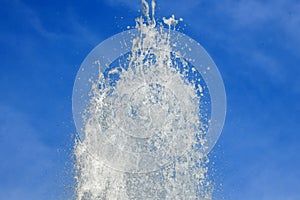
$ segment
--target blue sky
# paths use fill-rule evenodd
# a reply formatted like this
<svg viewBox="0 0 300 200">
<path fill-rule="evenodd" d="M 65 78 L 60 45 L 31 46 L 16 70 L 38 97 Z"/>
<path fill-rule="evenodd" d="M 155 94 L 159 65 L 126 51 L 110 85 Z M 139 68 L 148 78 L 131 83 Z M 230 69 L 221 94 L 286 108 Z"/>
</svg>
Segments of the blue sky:
<svg viewBox="0 0 300 200">
<path fill-rule="evenodd" d="M 207 1 L 197 0 L 157 0 L 159 17 L 173 14 L 184 19 L 182 24 L 183 32 L 201 43 L 214 59 L 223 77 L 227 95 L 228 107 L 226 121 L 223 132 L 214 150 L 210 155 L 215 164 L 215 181 L 218 185 L 215 199 L 252 200 L 295 200 L 300 199 L 300 114 L 300 54 L 300 2 L 296 0 L 250 1 L 240 0 Z M 65 1 L 1 0 L 0 15 L 0 53 L 1 59 L 0 92 L 0 199 L 68 199 L 72 178 L 70 171 L 72 139 L 75 129 L 72 118 L 71 103 L 72 88 L 76 73 L 86 55 L 100 42 L 134 24 L 134 18 L 140 15 L 137 11 L 140 5 L 139 0 Z"/>
</svg>

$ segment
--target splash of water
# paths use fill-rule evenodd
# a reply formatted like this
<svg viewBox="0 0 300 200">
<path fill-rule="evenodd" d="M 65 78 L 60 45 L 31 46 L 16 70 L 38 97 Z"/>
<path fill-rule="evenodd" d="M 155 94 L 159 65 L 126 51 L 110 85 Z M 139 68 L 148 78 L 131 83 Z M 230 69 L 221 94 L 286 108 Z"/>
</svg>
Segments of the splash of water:
<svg viewBox="0 0 300 200">
<path fill-rule="evenodd" d="M 155 17 L 155 0 L 151 1 L 151 9 L 146 0 L 142 0 L 143 10 L 143 16 L 136 19 L 136 25 L 139 35 L 133 39 L 131 53 L 127 55 L 121 55 L 127 59 L 118 62 L 115 66 L 109 67 L 104 73 L 100 72 L 101 63 L 98 63 L 99 67 L 98 79 L 92 83 L 89 106 L 85 113 L 84 138 L 76 141 L 74 152 L 76 159 L 76 196 L 78 200 L 93 199 L 109 199 L 113 200 L 140 199 L 212 199 L 212 187 L 207 175 L 207 167 L 208 159 L 199 149 L 206 148 L 204 136 L 206 126 L 201 120 L 199 103 L 202 92 L 202 87 L 195 80 L 189 79 L 188 63 L 179 52 L 174 51 L 170 42 L 170 31 L 178 22 L 173 15 L 171 18 L 163 18 L 163 23 L 168 26 L 169 31 L 163 28 L 163 24 L 157 24 Z"/>
</svg>

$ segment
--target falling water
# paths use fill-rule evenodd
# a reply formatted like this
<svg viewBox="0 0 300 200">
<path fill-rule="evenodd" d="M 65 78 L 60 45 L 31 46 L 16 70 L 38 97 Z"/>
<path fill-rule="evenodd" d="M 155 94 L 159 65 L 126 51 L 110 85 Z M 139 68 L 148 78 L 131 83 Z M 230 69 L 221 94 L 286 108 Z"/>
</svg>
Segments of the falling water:
<svg viewBox="0 0 300 200">
<path fill-rule="evenodd" d="M 102 66 L 101 62 L 96 59 L 94 64 L 100 68 L 96 80 L 90 80 L 90 88 L 88 105 L 82 117 L 84 122 L 82 129 L 83 136 L 76 140 L 74 151 L 76 159 L 75 167 L 76 171 L 76 196 L 77 200 L 98 199 L 118 200 L 135 199 L 141 200 L 152 199 L 212 199 L 212 185 L 207 175 L 209 160 L 204 153 L 207 146 L 205 137 L 208 127 L 208 116 L 202 114 L 204 107 L 199 106 L 205 97 L 204 87 L 201 83 L 201 76 L 178 51 L 174 50 L 176 43 L 170 41 L 171 31 L 179 21 L 175 17 L 165 18 L 159 24 L 155 19 L 155 0 L 149 5 L 146 0 L 142 0 L 143 16 L 136 19 L 136 28 L 139 33 L 132 38 L 131 52 L 123 55 L 109 66 Z"/>
</svg>

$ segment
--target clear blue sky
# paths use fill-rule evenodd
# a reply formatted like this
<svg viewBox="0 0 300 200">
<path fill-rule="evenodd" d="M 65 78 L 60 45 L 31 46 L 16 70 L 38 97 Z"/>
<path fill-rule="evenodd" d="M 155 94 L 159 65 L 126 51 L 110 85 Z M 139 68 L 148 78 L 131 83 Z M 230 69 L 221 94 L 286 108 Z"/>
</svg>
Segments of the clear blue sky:
<svg viewBox="0 0 300 200">
<path fill-rule="evenodd" d="M 202 44 L 214 59 L 223 77 L 227 93 L 228 109 L 224 130 L 211 156 L 215 163 L 216 184 L 222 183 L 222 187 L 218 187 L 216 199 L 243 200 L 300 200 L 300 84 L 300 2 L 296 0 L 249 1 L 243 0 L 204 1 L 200 0 L 157 0 L 159 17 L 173 14 L 184 19 L 182 26 L 186 25 L 184 32 Z M 72 118 L 71 103 L 72 88 L 76 73 L 86 55 L 100 42 L 134 24 L 134 18 L 140 15 L 137 11 L 140 5 L 138 0 L 102 0 L 97 1 L 61 0 L 44 1 L 32 0 L 1 0 L 0 13 L 0 92 L 0 200 L 27 199 L 66 199 L 71 190 L 72 174 L 70 174 L 72 140 L 71 135 L 76 133 Z"/>
</svg>

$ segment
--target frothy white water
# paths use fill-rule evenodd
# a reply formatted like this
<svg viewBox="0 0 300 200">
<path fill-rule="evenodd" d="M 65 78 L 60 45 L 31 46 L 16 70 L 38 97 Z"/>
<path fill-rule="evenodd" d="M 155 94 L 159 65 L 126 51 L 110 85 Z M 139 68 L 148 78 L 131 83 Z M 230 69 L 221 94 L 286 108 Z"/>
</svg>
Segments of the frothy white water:
<svg viewBox="0 0 300 200">
<path fill-rule="evenodd" d="M 211 199 L 212 189 L 210 182 L 207 177 L 207 168 L 208 158 L 200 152 L 199 148 L 206 148 L 205 144 L 206 140 L 202 136 L 205 132 L 204 124 L 200 121 L 200 97 L 198 93 L 202 93 L 201 86 L 196 87 L 194 81 L 188 81 L 188 72 L 184 70 L 187 66 L 187 62 L 179 52 L 174 51 L 170 42 L 170 33 L 164 29 L 162 24 L 158 25 L 155 20 L 155 0 L 151 1 L 151 17 L 149 5 L 146 0 L 142 0 L 144 16 L 136 19 L 136 27 L 140 33 L 138 37 L 133 39 L 131 52 L 127 57 L 127 64 L 120 62 L 118 66 L 109 68 L 105 74 L 99 71 L 98 80 L 92 83 L 89 106 L 85 114 L 84 139 L 76 141 L 74 152 L 76 159 L 76 195 L 78 200 L 93 199 L 125 200 L 131 199 Z M 178 23 L 174 16 L 168 19 L 164 18 L 163 21 L 170 29 Z M 98 63 L 100 68 L 102 63 Z"/>
</svg>

